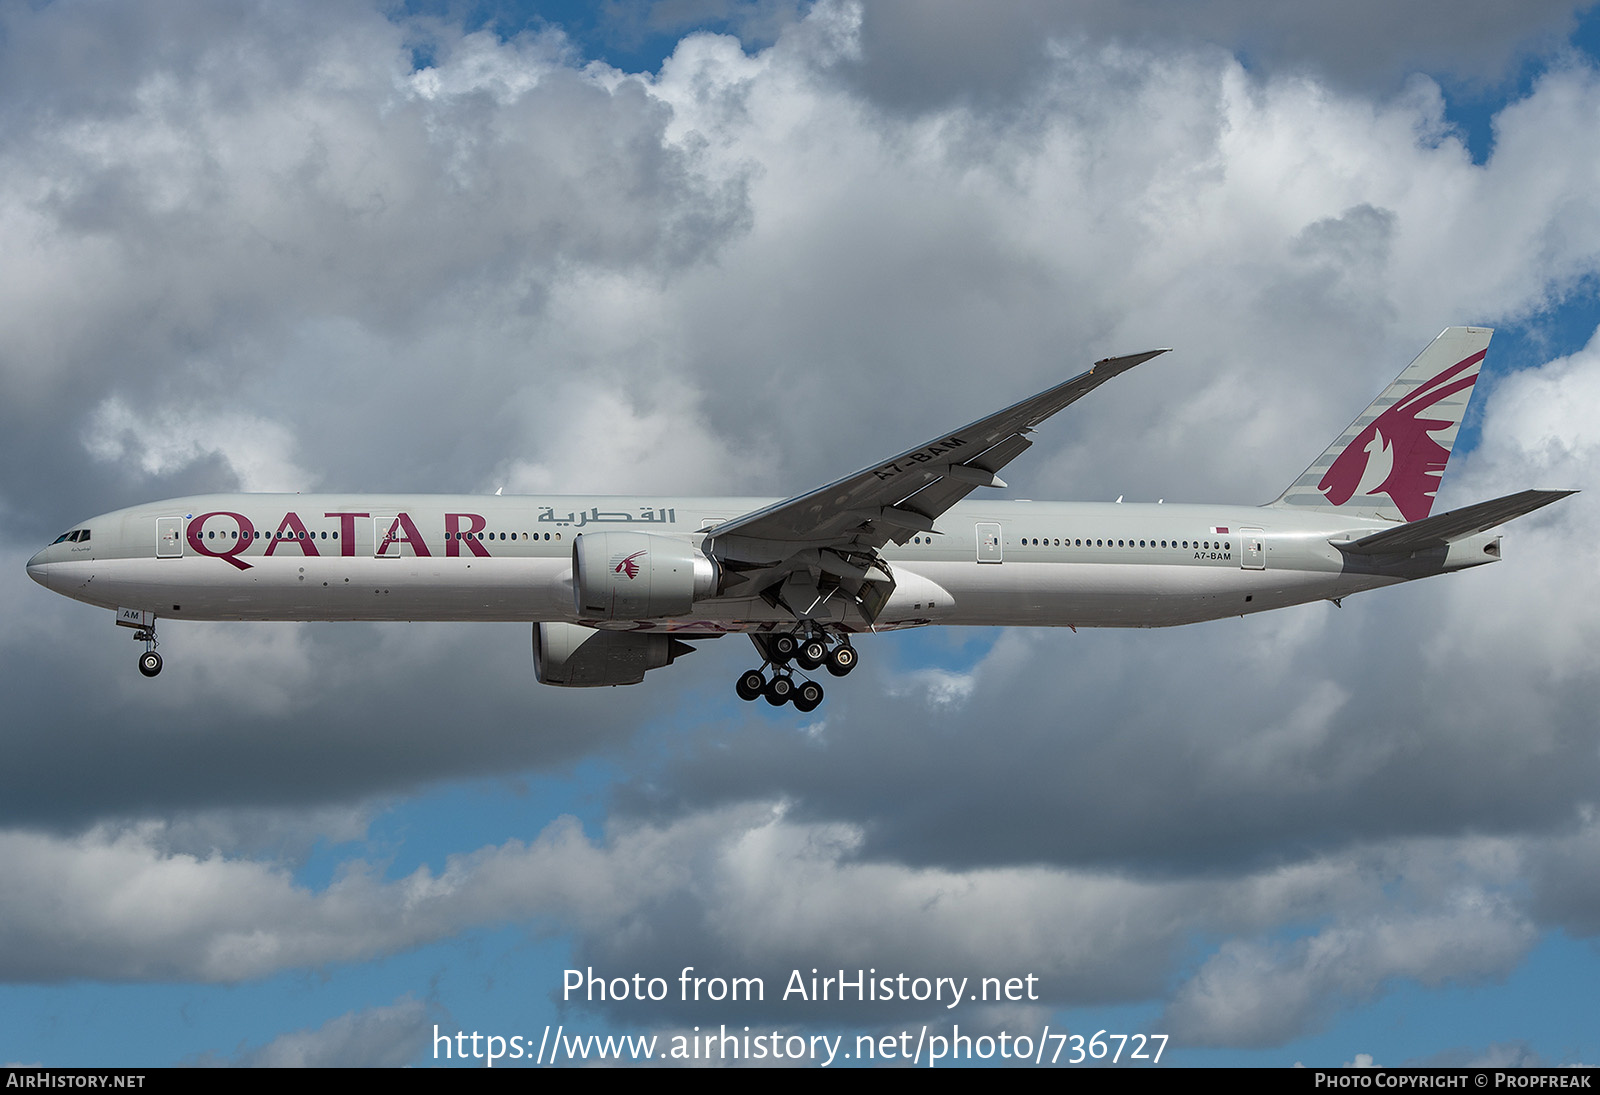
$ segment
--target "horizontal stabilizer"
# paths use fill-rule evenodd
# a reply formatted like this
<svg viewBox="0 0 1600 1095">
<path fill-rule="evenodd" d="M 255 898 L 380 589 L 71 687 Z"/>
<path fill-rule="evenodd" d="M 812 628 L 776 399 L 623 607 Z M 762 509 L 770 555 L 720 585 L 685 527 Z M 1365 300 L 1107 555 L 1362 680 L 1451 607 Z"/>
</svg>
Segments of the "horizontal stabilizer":
<svg viewBox="0 0 1600 1095">
<path fill-rule="evenodd" d="M 1569 490 L 1529 490 L 1464 507 L 1351 541 L 1334 541 L 1335 546 L 1348 553 L 1372 555 L 1406 553 L 1444 546 L 1451 542 L 1486 531 L 1577 492 Z"/>
</svg>

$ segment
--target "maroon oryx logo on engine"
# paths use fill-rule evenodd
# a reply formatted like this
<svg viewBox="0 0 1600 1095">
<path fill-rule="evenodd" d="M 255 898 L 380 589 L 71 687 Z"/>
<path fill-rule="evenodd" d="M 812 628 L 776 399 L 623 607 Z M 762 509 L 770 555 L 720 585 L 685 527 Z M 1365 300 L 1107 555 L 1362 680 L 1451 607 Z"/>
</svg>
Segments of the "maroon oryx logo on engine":
<svg viewBox="0 0 1600 1095">
<path fill-rule="evenodd" d="M 647 553 L 647 548 L 634 553 L 625 557 L 613 567 L 613 572 L 626 575 L 630 580 L 637 577 L 640 569 L 639 558 Z"/>
<path fill-rule="evenodd" d="M 1486 353 L 1481 350 L 1419 385 L 1415 390 L 1383 411 L 1342 450 L 1317 485 L 1332 506 L 1343 505 L 1359 492 L 1364 495 L 1388 494 L 1406 521 L 1416 521 L 1428 515 L 1451 452 L 1431 436 L 1457 423 L 1453 418 L 1423 418 L 1425 410 L 1474 384 L 1477 372 L 1460 375 L 1482 361 Z"/>
</svg>

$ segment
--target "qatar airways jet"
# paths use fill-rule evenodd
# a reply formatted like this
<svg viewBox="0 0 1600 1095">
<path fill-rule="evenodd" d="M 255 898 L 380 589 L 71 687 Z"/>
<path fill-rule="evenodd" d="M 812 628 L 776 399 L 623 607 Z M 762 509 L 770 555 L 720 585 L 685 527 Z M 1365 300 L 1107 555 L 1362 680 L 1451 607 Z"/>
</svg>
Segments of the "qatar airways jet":
<svg viewBox="0 0 1600 1095">
<path fill-rule="evenodd" d="M 967 500 L 977 488 L 1005 487 L 997 473 L 1032 444 L 1028 436 L 1042 421 L 1161 350 L 1104 360 L 1074 379 L 823 487 L 790 499 L 556 496 L 231 494 L 190 497 L 128 508 L 83 521 L 29 560 L 28 575 L 57 593 L 108 609 L 146 645 L 138 666 L 147 677 L 160 672 L 156 619 L 253 620 L 532 621 L 536 677 L 547 685 L 630 685 L 694 649 L 687 641 L 747 632 L 762 662 L 737 680 L 738 695 L 811 711 L 824 696 L 814 670 L 842 677 L 857 665 L 853 635 L 927 625 L 1138 627 L 1177 625 L 1322 600 L 1499 560 L 1497 526 L 1574 492 L 1530 490 L 1430 517 L 1432 505 L 1490 339 L 1488 328 L 1452 327 L 1441 333 L 1278 499 L 1263 506 Z"/>
</svg>

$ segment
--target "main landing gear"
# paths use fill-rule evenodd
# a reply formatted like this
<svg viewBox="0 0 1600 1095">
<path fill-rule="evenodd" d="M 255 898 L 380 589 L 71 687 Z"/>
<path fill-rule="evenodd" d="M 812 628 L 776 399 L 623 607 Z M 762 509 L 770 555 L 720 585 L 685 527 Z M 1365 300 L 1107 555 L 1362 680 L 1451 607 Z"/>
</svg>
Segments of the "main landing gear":
<svg viewBox="0 0 1600 1095">
<path fill-rule="evenodd" d="M 792 702 L 800 712 L 810 712 L 820 705 L 824 696 L 821 685 L 809 679 L 794 677 L 790 662 L 796 662 L 804 671 L 812 671 L 825 666 L 830 674 L 841 677 L 853 670 L 858 662 L 858 656 L 848 641 L 819 632 L 808 635 L 789 633 L 749 636 L 764 659 L 763 666 L 742 673 L 736 684 L 736 693 L 747 702 L 763 696 L 773 707 Z M 773 670 L 770 678 L 763 672 L 769 667 Z"/>
</svg>

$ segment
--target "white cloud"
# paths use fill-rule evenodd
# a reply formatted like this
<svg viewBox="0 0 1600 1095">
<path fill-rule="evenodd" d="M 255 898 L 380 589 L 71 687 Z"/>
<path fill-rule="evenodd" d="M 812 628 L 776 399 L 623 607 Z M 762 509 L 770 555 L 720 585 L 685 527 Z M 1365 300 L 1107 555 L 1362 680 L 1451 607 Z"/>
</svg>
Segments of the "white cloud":
<svg viewBox="0 0 1600 1095">
<path fill-rule="evenodd" d="M 405 998 L 387 1006 L 374 1007 L 337 1016 L 317 1028 L 288 1032 L 257 1048 L 245 1051 L 229 1061 L 207 1053 L 187 1063 L 200 1066 L 277 1067 L 318 1068 L 341 1067 L 396 1068 L 408 1066 L 417 1059 L 419 1048 L 430 1044 L 433 1025 L 429 1007 L 419 1000 Z"/>
<path fill-rule="evenodd" d="M 149 412 L 137 411 L 121 398 L 110 395 L 90 413 L 83 442 L 91 455 L 99 461 L 135 464 L 146 477 L 170 475 L 206 457 L 218 456 L 226 463 L 241 490 L 294 492 L 313 486 L 316 478 L 293 463 L 293 434 L 280 424 L 247 414 L 166 408 Z"/>
<path fill-rule="evenodd" d="M 736 467 L 748 467 L 752 461 L 730 447 L 726 439 L 703 427 L 695 395 L 671 381 L 654 385 L 654 391 L 635 392 L 624 375 L 610 381 L 570 383 L 554 392 L 528 393 L 530 421 L 523 430 L 546 455 L 541 461 L 515 460 L 495 472 L 495 485 L 522 494 L 617 492 L 681 496 L 687 483 L 695 484 L 699 494 L 724 494 Z M 757 457 L 753 463 L 765 465 L 766 459 Z"/>
<path fill-rule="evenodd" d="M 1164 1018 L 1175 1039 L 1189 1045 L 1271 1045 L 1284 1043 L 1319 1026 L 1336 1008 L 1369 1000 L 1393 979 L 1404 978 L 1432 988 L 1448 980 L 1474 982 L 1504 977 L 1523 959 L 1538 936 L 1535 928 L 1510 901 L 1481 893 L 1466 892 L 1421 915 L 1386 913 L 1358 923 L 1342 923 L 1290 944 L 1228 941 L 1177 989 Z"/>
<path fill-rule="evenodd" d="M 50 981 L 74 977 L 239 981 L 291 969 L 375 959 L 473 929 L 513 922 L 572 932 L 597 968 L 676 972 L 685 962 L 783 981 L 790 970 L 825 963 L 938 976 L 1035 976 L 1039 1007 L 1117 1002 L 1148 997 L 1175 973 L 1185 943 L 1195 934 L 1238 933 L 1179 986 L 1166 1021 L 1187 1044 L 1270 1045 L 1313 1028 L 1336 1007 L 1371 999 L 1398 977 L 1429 985 L 1504 976 L 1530 947 L 1535 931 L 1509 890 L 1405 881 L 1414 908 L 1396 911 L 1387 891 L 1413 867 L 1450 873 L 1482 853 L 1469 842 L 1444 842 L 1388 853 L 1365 851 L 1230 878 L 1138 880 L 1112 872 L 1025 867 L 934 871 L 860 858 L 861 832 L 850 825 L 794 823 L 783 804 L 752 804 L 683 818 L 668 825 L 614 824 L 605 839 L 591 842 L 573 819 L 559 819 L 530 844 L 508 841 L 387 882 L 363 861 L 349 860 L 325 888 L 310 891 L 267 863 L 172 851 L 164 826 L 94 831 L 69 839 L 14 832 L 0 837 L 0 869 L 11 882 L 2 912 L 6 979 Z M 1251 933 L 1308 916 L 1335 917 L 1334 925 L 1290 944 L 1250 941 Z M 792 1021 L 818 1020 L 835 1009 L 816 1008 Z"/>
<path fill-rule="evenodd" d="M 976 681 L 973 673 L 960 673 L 938 669 L 920 669 L 902 674 L 898 680 L 890 682 L 888 686 L 889 695 L 897 697 L 919 697 L 928 705 L 938 707 L 963 706 L 972 694 Z"/>
</svg>

